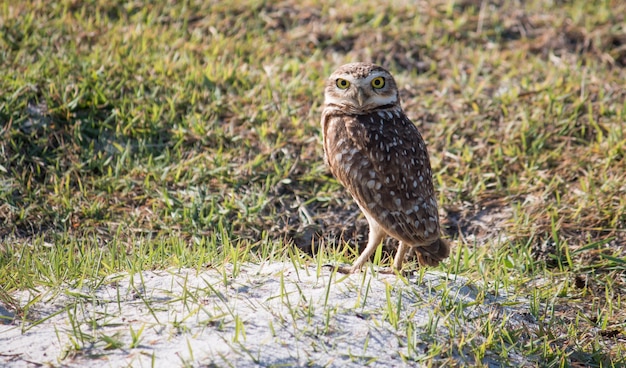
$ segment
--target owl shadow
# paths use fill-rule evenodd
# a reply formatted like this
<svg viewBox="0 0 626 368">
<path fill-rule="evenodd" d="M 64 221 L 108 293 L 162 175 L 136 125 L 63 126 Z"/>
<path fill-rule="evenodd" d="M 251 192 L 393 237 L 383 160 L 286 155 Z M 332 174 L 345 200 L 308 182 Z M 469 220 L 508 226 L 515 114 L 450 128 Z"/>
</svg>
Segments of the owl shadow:
<svg viewBox="0 0 626 368">
<path fill-rule="evenodd" d="M 465 203 L 459 206 L 452 206 L 444 208 L 445 216 L 442 217 L 442 232 L 448 237 L 453 239 L 460 238 L 466 243 L 482 244 L 489 239 L 493 239 L 503 235 L 504 227 L 506 223 L 512 216 L 512 211 L 510 207 L 505 205 L 498 200 L 493 201 L 480 204 L 473 204 Z"/>
</svg>

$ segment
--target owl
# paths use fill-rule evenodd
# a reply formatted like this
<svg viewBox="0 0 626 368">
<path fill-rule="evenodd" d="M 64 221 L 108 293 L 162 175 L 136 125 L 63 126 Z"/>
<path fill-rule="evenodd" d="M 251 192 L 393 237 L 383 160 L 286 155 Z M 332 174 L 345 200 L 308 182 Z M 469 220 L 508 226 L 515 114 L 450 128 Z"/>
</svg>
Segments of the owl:
<svg viewBox="0 0 626 368">
<path fill-rule="evenodd" d="M 449 256 L 450 246 L 440 235 L 437 203 L 434 191 L 429 157 L 425 143 L 417 128 L 402 110 L 395 80 L 387 70 L 377 65 L 359 62 L 343 65 L 331 74 L 326 84 L 321 122 L 325 160 L 335 178 L 346 188 L 360 208 L 369 224 L 369 233 L 367 246 L 351 267 L 336 267 L 337 271 L 343 273 L 354 273 L 359 271 L 387 235 L 399 240 L 399 245 L 393 263 L 393 269 L 400 271 L 407 251 L 413 247 L 417 252 L 419 264 L 433 266 Z"/>
</svg>

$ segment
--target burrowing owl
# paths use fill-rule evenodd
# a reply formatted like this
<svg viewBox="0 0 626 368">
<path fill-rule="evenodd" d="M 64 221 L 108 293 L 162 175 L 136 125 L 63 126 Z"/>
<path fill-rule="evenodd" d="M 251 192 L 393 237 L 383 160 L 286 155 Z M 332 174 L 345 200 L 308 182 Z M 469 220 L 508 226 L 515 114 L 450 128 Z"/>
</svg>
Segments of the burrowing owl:
<svg viewBox="0 0 626 368">
<path fill-rule="evenodd" d="M 399 240 L 399 247 L 394 259 L 393 267 L 400 271 L 407 251 L 411 248 L 416 248 L 420 265 L 436 265 L 450 254 L 449 244 L 441 238 L 437 205 L 433 187 L 431 167 L 425 143 L 416 127 L 401 109 L 399 94 L 394 78 L 386 69 L 370 63 L 350 63 L 342 66 L 331 75 L 326 84 L 324 106 L 321 120 L 325 159 L 332 173 L 348 190 L 364 214 L 369 224 L 369 236 L 366 248 L 351 267 L 337 267 L 338 271 L 344 273 L 357 272 L 375 251 L 385 236 L 389 235 Z"/>
</svg>

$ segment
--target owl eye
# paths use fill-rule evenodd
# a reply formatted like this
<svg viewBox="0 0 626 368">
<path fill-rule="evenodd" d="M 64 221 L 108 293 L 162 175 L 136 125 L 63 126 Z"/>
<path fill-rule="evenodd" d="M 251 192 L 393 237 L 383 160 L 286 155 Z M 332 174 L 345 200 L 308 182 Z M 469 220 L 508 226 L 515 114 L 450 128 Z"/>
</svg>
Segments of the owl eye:
<svg viewBox="0 0 626 368">
<path fill-rule="evenodd" d="M 336 81 L 336 86 L 341 89 L 346 89 L 350 86 L 350 82 L 344 79 L 338 78 Z"/>
<path fill-rule="evenodd" d="M 384 87 L 385 85 L 385 79 L 382 77 L 375 77 L 371 82 L 372 87 L 376 89 L 379 89 Z"/>
</svg>

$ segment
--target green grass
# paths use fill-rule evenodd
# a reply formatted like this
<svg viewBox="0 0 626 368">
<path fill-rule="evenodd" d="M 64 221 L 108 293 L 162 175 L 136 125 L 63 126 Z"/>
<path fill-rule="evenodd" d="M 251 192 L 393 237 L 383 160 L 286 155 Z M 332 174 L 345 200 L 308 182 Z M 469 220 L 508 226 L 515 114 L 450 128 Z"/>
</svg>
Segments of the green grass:
<svg viewBox="0 0 626 368">
<path fill-rule="evenodd" d="M 314 0 L 304 2 L 133 2 L 105 0 L 83 5 L 77 1 L 0 2 L 0 301 L 23 315 L 28 307 L 16 305 L 10 293 L 39 286 L 74 287 L 123 271 L 185 267 L 219 267 L 271 260 L 351 262 L 354 248 L 365 241 L 367 227 L 355 204 L 323 165 L 319 124 L 324 79 L 341 63 L 369 59 L 392 70 L 402 91 L 403 105 L 428 142 L 444 225 L 456 248 L 442 269 L 477 281 L 483 293 L 507 292 L 528 300 L 541 327 L 538 331 L 505 331 L 485 318 L 477 320 L 476 356 L 512 343 L 544 366 L 616 366 L 626 361 L 626 160 L 626 47 L 625 6 L 619 1 L 522 2 L 500 7 L 491 2 L 442 0 L 403 5 L 352 2 L 337 6 Z M 397 327 L 399 301 L 390 295 L 387 322 Z M 408 335 L 420 338 L 418 327 L 403 325 Z M 450 314 L 462 307 L 441 304 Z M 310 260 L 311 247 L 318 260 Z"/>
</svg>

